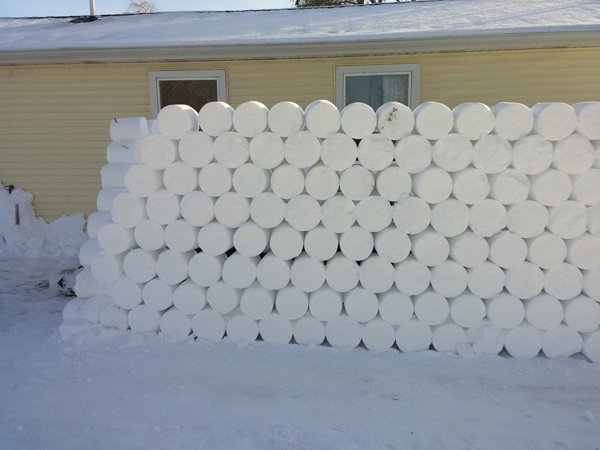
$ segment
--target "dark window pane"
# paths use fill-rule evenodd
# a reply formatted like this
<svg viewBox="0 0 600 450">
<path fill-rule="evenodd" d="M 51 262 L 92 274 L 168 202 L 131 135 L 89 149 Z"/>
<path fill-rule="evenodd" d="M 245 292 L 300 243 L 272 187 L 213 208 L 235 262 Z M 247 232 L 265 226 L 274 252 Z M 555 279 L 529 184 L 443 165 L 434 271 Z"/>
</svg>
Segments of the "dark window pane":
<svg viewBox="0 0 600 450">
<path fill-rule="evenodd" d="M 396 74 L 392 75 L 346 75 L 345 79 L 346 95 L 346 104 L 357 102 L 362 102 L 368 104 L 376 109 L 383 104 L 390 101 L 395 101 L 408 105 L 408 100 L 409 76 L 406 74 Z"/>
<path fill-rule="evenodd" d="M 194 109 L 199 110 L 205 104 L 213 101 L 217 101 L 217 80 L 159 80 L 160 104 L 160 109 L 171 104 L 185 104 L 193 107 Z"/>
</svg>

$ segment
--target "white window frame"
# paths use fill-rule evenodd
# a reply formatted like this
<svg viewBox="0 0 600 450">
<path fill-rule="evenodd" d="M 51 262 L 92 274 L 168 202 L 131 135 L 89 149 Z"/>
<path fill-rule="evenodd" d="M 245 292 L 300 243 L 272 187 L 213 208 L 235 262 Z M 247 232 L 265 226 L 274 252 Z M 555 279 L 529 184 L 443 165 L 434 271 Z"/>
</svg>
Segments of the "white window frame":
<svg viewBox="0 0 600 450">
<path fill-rule="evenodd" d="M 217 100 L 225 102 L 227 101 L 226 71 L 223 68 L 218 70 L 200 70 L 178 71 L 153 71 L 149 73 L 149 81 L 152 117 L 156 117 L 159 111 L 159 101 L 160 97 L 159 92 L 160 87 L 159 82 L 167 80 L 171 81 L 180 80 L 217 80 Z"/>
<path fill-rule="evenodd" d="M 408 75 L 409 79 L 408 87 L 409 89 L 408 95 L 409 107 L 413 110 L 420 102 L 420 70 L 418 64 L 400 64 L 382 65 L 374 64 L 376 65 L 336 66 L 336 105 L 341 110 L 346 104 L 346 77 L 354 75 Z"/>
</svg>

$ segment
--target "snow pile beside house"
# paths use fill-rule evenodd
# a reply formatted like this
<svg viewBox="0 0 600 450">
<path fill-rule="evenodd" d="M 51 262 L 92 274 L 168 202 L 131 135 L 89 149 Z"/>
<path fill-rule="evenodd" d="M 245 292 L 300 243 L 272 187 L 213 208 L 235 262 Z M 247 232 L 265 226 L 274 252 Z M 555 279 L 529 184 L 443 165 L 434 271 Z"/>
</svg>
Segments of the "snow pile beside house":
<svg viewBox="0 0 600 450">
<path fill-rule="evenodd" d="M 86 238 L 84 231 L 85 220 L 83 214 L 77 214 L 69 216 L 63 216 L 49 223 L 36 216 L 32 203 L 33 197 L 29 192 L 17 188 L 9 192 L 4 185 L 0 184 L 0 254 L 16 254 L 33 258 L 46 257 L 60 259 L 76 257 L 82 244 Z"/>
<path fill-rule="evenodd" d="M 122 330 L 160 334 L 178 339 L 250 341 L 319 345 L 326 340 L 331 346 L 380 350 L 396 346 L 403 351 L 434 349 L 445 352 L 496 354 L 504 349 L 517 358 L 569 356 L 581 351 L 593 361 L 600 361 L 600 168 L 597 158 L 600 136 L 600 103 L 540 103 L 531 108 L 515 103 L 499 103 L 492 108 L 480 103 L 463 103 L 452 110 L 439 102 L 426 102 L 413 111 L 399 103 L 386 103 L 376 112 L 363 103 L 350 104 L 341 112 L 327 100 L 316 100 L 304 110 L 292 102 L 281 102 L 270 109 L 256 101 L 247 102 L 234 109 L 221 101 L 207 104 L 198 112 L 183 104 L 165 107 L 150 126 L 144 118 L 113 120 L 97 211 L 88 220 L 89 240 L 81 247 L 80 260 L 85 269 L 77 276 L 76 293 L 80 298 L 65 308 L 63 331 L 77 318 Z"/>
</svg>

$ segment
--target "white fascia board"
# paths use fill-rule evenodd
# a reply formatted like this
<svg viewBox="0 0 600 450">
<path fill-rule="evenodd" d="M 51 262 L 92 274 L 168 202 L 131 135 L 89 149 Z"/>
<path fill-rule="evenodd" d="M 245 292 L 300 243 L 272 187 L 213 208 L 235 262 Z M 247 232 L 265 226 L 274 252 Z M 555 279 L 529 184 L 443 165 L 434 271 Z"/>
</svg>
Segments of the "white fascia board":
<svg viewBox="0 0 600 450">
<path fill-rule="evenodd" d="M 154 47 L 150 48 L 138 47 L 108 48 L 76 48 L 41 50 L 11 51 L 0 51 L 0 65 L 75 63 L 141 62 L 182 61 L 212 61 L 268 59 L 313 58 L 343 56 L 388 55 L 469 51 L 487 51 L 583 47 L 600 47 L 600 31 L 579 31 L 575 32 L 545 32 L 441 37 L 389 40 L 351 41 L 273 44 Z"/>
</svg>

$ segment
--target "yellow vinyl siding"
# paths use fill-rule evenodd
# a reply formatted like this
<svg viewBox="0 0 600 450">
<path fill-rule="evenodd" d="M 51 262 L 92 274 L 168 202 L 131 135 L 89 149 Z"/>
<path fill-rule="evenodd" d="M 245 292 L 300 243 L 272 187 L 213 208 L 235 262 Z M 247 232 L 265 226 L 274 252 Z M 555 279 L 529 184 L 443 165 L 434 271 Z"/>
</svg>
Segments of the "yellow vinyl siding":
<svg viewBox="0 0 600 450">
<path fill-rule="evenodd" d="M 421 101 L 434 100 L 453 106 L 464 101 L 481 101 L 491 105 L 499 101 L 516 101 L 531 105 L 539 101 L 564 101 L 570 103 L 587 100 L 600 100 L 600 47 L 590 48 L 423 54 L 391 56 L 201 62 L 28 65 L 16 66 L 0 66 L 0 182 L 25 188 L 33 193 L 38 213 L 49 220 L 64 214 L 93 211 L 99 186 L 99 170 L 105 162 L 105 149 L 109 141 L 108 128 L 111 117 L 150 116 L 150 102 L 148 78 L 149 71 L 226 69 L 228 101 L 234 106 L 249 100 L 259 100 L 270 106 L 282 100 L 295 101 L 303 107 L 316 98 L 325 98 L 335 102 L 335 68 L 339 65 L 396 64 L 419 64 L 421 73 Z"/>
</svg>

